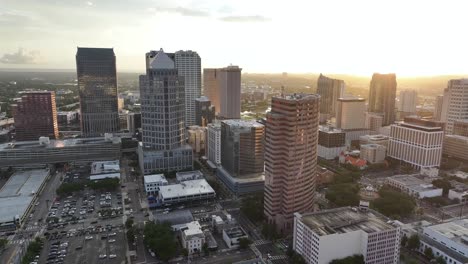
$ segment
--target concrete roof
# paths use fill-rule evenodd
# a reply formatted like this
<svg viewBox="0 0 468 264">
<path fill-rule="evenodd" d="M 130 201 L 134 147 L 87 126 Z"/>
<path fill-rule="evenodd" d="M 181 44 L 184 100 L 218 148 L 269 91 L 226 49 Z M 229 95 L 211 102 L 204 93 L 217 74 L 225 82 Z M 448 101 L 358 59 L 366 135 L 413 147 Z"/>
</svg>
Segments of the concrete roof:
<svg viewBox="0 0 468 264">
<path fill-rule="evenodd" d="M 168 182 L 167 181 L 165 177 L 164 174 L 153 174 L 151 175 L 145 175 L 144 178 L 144 183 L 154 183 L 164 181 Z"/>
<path fill-rule="evenodd" d="M 387 230 L 394 229 L 395 227 L 388 223 L 389 219 L 371 210 L 365 211 L 355 210 L 349 206 L 335 209 L 321 211 L 313 213 L 309 213 L 301 215 L 296 212 L 296 216 L 301 216 L 302 222 L 317 234 L 321 236 L 345 233 L 361 230 L 367 233 L 372 233 Z"/>
<path fill-rule="evenodd" d="M 205 179 L 200 179 L 194 180 L 185 181 L 179 184 L 168 185 L 159 187 L 159 193 L 164 199 L 185 196 L 202 194 L 209 193 L 215 193 L 215 192 Z"/>
<path fill-rule="evenodd" d="M 46 179 L 49 174 L 49 170 L 43 169 L 34 169 L 36 170 L 19 171 L 13 174 L 5 185 L 0 190 L 0 223 L 12 221 L 17 214 L 20 218 L 24 214 L 39 188 Z"/>
<path fill-rule="evenodd" d="M 9 143 L 0 144 L 0 151 L 5 151 L 18 149 L 22 149 L 26 150 L 30 149 L 49 148 L 61 148 L 79 145 L 94 144 L 102 144 L 106 143 L 108 144 L 112 144 L 112 141 L 108 141 L 103 137 L 97 137 L 93 138 L 77 138 L 73 139 L 55 140 L 50 140 L 49 144 L 40 145 L 38 140 L 30 141 L 11 142 Z"/>
<path fill-rule="evenodd" d="M 120 180 L 120 172 L 118 173 L 112 173 L 100 174 L 90 175 L 90 180 L 100 180 L 108 178 L 119 178 Z"/>
</svg>

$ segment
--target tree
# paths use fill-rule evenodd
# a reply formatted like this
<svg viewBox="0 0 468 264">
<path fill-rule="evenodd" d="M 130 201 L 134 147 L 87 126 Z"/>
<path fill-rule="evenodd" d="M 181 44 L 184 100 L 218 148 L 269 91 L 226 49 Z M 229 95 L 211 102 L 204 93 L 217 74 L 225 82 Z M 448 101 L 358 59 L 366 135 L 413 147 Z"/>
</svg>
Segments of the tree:
<svg viewBox="0 0 468 264">
<path fill-rule="evenodd" d="M 306 262 L 302 256 L 303 255 L 298 254 L 294 252 L 291 258 L 290 259 L 290 263 L 295 264 L 306 264 Z"/>
<path fill-rule="evenodd" d="M 447 263 L 445 259 L 441 256 L 440 256 L 436 258 L 436 262 L 439 264 L 446 264 Z"/>
<path fill-rule="evenodd" d="M 447 197 L 449 191 L 452 187 L 451 182 L 446 179 L 438 179 L 433 181 L 432 180 L 432 184 L 436 187 L 444 189 L 443 190 L 443 196 L 446 197 Z"/>
<path fill-rule="evenodd" d="M 408 240 L 408 236 L 407 238 L 406 234 L 404 234 L 401 240 L 401 245 L 402 247 L 406 247 Z"/>
<path fill-rule="evenodd" d="M 0 239 L 0 252 L 5 248 L 8 243 L 8 240 L 6 239 L 2 239 L 4 238 Z"/>
<path fill-rule="evenodd" d="M 416 204 L 413 198 L 408 195 L 394 190 L 387 186 L 383 186 L 379 191 L 379 197 L 371 203 L 371 207 L 375 209 L 381 213 L 389 217 L 395 218 L 400 217 L 405 217 L 411 215 L 413 212 Z"/>
<path fill-rule="evenodd" d="M 135 241 L 135 230 L 132 226 L 131 228 L 127 230 L 127 239 L 130 244 L 133 244 Z"/>
<path fill-rule="evenodd" d="M 126 228 L 129 229 L 133 226 L 134 222 L 134 220 L 132 219 L 127 219 L 125 223 Z"/>
<path fill-rule="evenodd" d="M 209 255 L 209 251 L 208 244 L 206 243 L 204 243 L 202 247 L 202 250 L 205 256 L 208 256 Z"/>
<path fill-rule="evenodd" d="M 357 184 L 345 183 L 340 184 L 336 184 L 329 187 L 327 191 L 325 196 L 329 201 L 338 206 L 355 206 L 359 205 L 360 197 L 358 193 L 359 191 L 359 187 Z"/>
<path fill-rule="evenodd" d="M 268 239 L 273 240 L 279 238 L 279 235 L 274 224 L 265 223 L 262 227 L 262 235 Z"/>
<path fill-rule="evenodd" d="M 419 248 L 420 244 L 420 240 L 418 235 L 416 234 L 414 234 L 408 239 L 407 248 L 411 250 L 415 250 L 415 249 Z"/>
<path fill-rule="evenodd" d="M 433 253 L 432 248 L 428 247 L 424 250 L 424 254 L 428 259 L 432 259 L 434 258 L 434 254 Z"/>
<path fill-rule="evenodd" d="M 355 255 L 340 259 L 336 259 L 331 261 L 330 264 L 365 264 L 364 259 L 365 258 L 361 255 Z"/>
<path fill-rule="evenodd" d="M 249 247 L 249 246 L 252 242 L 251 240 L 245 237 L 239 239 L 239 248 L 241 249 L 245 249 Z"/>
<path fill-rule="evenodd" d="M 246 197 L 242 200 L 241 207 L 241 212 L 251 221 L 255 223 L 257 223 L 261 222 L 264 218 L 263 210 L 264 206 L 263 203 L 264 201 L 263 194 L 258 194 L 256 195 L 251 195 L 253 196 Z"/>
<path fill-rule="evenodd" d="M 146 246 L 154 251 L 162 260 L 167 261 L 175 256 L 177 251 L 177 245 L 171 226 L 167 223 L 157 224 L 152 222 L 148 222 L 145 226 L 144 231 L 144 242 Z"/>
<path fill-rule="evenodd" d="M 181 251 L 182 255 L 186 257 L 188 256 L 188 250 L 185 248 L 184 247 Z"/>
</svg>

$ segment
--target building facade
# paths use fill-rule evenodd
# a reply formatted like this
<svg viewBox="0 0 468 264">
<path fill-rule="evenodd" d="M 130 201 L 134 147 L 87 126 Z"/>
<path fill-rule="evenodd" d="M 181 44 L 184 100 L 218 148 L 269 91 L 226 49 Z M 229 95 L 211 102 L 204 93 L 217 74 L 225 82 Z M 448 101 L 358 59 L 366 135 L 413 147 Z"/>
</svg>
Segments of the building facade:
<svg viewBox="0 0 468 264">
<path fill-rule="evenodd" d="M 20 141 L 37 140 L 41 137 L 48 137 L 51 139 L 57 139 L 59 135 L 58 130 L 57 112 L 56 108 L 55 93 L 47 91 L 41 91 L 39 92 L 25 92 L 21 93 L 21 99 L 12 106 L 12 111 L 14 118 L 16 133 L 15 140 Z"/>
<path fill-rule="evenodd" d="M 305 262 L 309 264 L 328 264 L 333 260 L 355 255 L 362 255 L 366 264 L 395 264 L 399 263 L 400 239 L 400 227 L 392 224 L 385 216 L 371 210 L 361 210 L 356 208 L 345 207 L 304 214 L 295 213 L 294 217 L 293 249 L 304 258 Z"/>
<path fill-rule="evenodd" d="M 396 88 L 397 87 L 396 76 L 395 74 L 382 74 L 374 73 L 371 80 L 369 93 L 368 112 L 383 113 L 383 126 L 392 125 L 395 120 L 395 110 Z"/>
<path fill-rule="evenodd" d="M 197 52 L 189 50 L 187 51 L 177 51 L 175 54 L 175 66 L 177 69 L 179 75 L 184 77 L 185 91 L 185 125 L 188 127 L 196 124 L 195 115 L 195 99 L 201 97 L 201 59 Z"/>
<path fill-rule="evenodd" d="M 407 163 L 418 169 L 427 168 L 439 167 L 441 162 L 443 139 L 444 141 L 444 123 L 435 121 L 423 120 L 415 118 L 405 118 L 404 122 L 398 123 L 391 126 L 390 138 L 388 150 L 388 156 Z"/>
<path fill-rule="evenodd" d="M 458 120 L 454 121 L 453 126 L 453 134 L 456 135 L 467 137 L 468 137 L 468 119 L 464 119 L 466 120 Z"/>
<path fill-rule="evenodd" d="M 231 119 L 233 120 L 225 120 L 221 122 L 221 164 L 233 177 L 248 174 L 264 172 L 264 142 L 265 126 L 255 121 L 237 120 Z"/>
<path fill-rule="evenodd" d="M 382 163 L 385 161 L 386 153 L 386 147 L 378 144 L 365 144 L 360 146 L 360 158 L 365 160 L 368 162 L 373 164 L 378 163 Z"/>
<path fill-rule="evenodd" d="M 211 102 L 208 97 L 204 96 L 201 97 L 196 99 L 195 100 L 195 124 L 199 126 L 205 127 L 210 123 L 212 123 L 215 118 L 215 108 L 211 103 Z"/>
<path fill-rule="evenodd" d="M 410 114 L 412 114 L 416 113 L 417 99 L 418 99 L 417 92 L 414 90 L 401 90 L 399 96 L 398 107 L 398 111 Z"/>
<path fill-rule="evenodd" d="M 215 113 L 218 114 L 221 108 L 220 89 L 220 69 L 216 68 L 206 68 L 204 69 L 203 70 L 203 93 L 211 102 L 215 109 Z"/>
<path fill-rule="evenodd" d="M 346 137 L 346 133 L 338 129 L 334 129 L 331 127 L 321 126 L 319 127 L 318 144 L 318 156 L 325 159 L 329 160 L 334 159 L 338 157 L 342 151 L 346 150 L 346 146 L 345 141 Z"/>
<path fill-rule="evenodd" d="M 192 221 L 194 222 L 187 223 L 185 228 L 181 229 L 181 234 L 182 244 L 185 249 L 187 249 L 188 254 L 192 255 L 193 254 L 197 253 L 201 253 L 202 251 L 203 244 L 205 244 L 205 236 L 198 221 Z"/>
<path fill-rule="evenodd" d="M 437 95 L 434 106 L 434 110 L 433 119 L 436 121 L 442 121 L 442 115 L 443 103 L 444 97 L 443 95 L 439 95 L 438 97 Z"/>
<path fill-rule="evenodd" d="M 81 129 L 83 137 L 90 137 L 101 136 L 106 133 L 111 133 L 119 131 L 118 101 L 116 67 L 116 58 L 113 49 L 109 48 L 86 48 L 78 47 L 76 58 L 77 76 L 80 101 L 81 121 Z"/>
<path fill-rule="evenodd" d="M 337 103 L 338 98 L 342 98 L 344 95 L 345 84 L 343 80 L 333 79 L 320 74 L 317 83 L 317 94 L 321 95 L 320 114 L 329 117 L 333 117 L 336 115 Z"/>
<path fill-rule="evenodd" d="M 446 130 L 447 134 L 453 134 L 454 130 L 454 125 L 455 121 L 460 120 L 464 120 L 468 119 L 468 79 L 457 79 L 455 80 L 449 80 L 447 90 L 446 88 L 444 92 L 444 104 L 443 109 L 446 108 Z M 442 116 L 442 121 L 444 121 L 444 110 Z"/>
<path fill-rule="evenodd" d="M 207 134 L 207 148 L 208 160 L 217 165 L 221 164 L 221 124 L 219 123 L 213 123 L 208 125 Z"/>
<path fill-rule="evenodd" d="M 225 119 L 240 119 L 241 105 L 241 100 L 240 96 L 241 92 L 241 71 L 242 69 L 237 66 L 228 66 L 219 70 L 220 90 L 219 97 L 220 95 L 220 110 L 219 114 L 220 118 Z"/>
<path fill-rule="evenodd" d="M 337 104 L 336 127 L 340 129 L 348 130 L 365 129 L 365 112 L 366 110 L 365 99 L 361 98 L 339 98 Z"/>
<path fill-rule="evenodd" d="M 466 161 L 468 161 L 468 137 L 456 135 L 445 135 L 444 139 L 443 150 L 443 154 L 449 157 L 450 158 L 452 157 L 458 159 Z"/>
<path fill-rule="evenodd" d="M 320 96 L 311 94 L 293 94 L 280 97 L 272 97 L 271 111 L 267 114 L 266 121 L 265 150 L 265 178 L 264 211 L 269 223 L 275 224 L 278 231 L 283 232 L 293 230 L 293 216 L 294 212 L 304 213 L 312 210 L 314 205 L 317 169 L 317 151 L 319 118 Z"/>
<path fill-rule="evenodd" d="M 162 186 L 168 185 L 168 181 L 167 180 L 163 174 L 155 174 L 153 175 L 145 175 L 144 178 L 144 183 L 145 191 L 147 195 L 152 195 L 156 194 L 159 190 L 159 187 Z"/>
<path fill-rule="evenodd" d="M 365 112 L 365 128 L 369 129 L 372 133 L 378 133 L 380 129 L 383 125 L 383 115 L 380 113 Z"/>
<path fill-rule="evenodd" d="M 206 145 L 206 129 L 205 127 L 195 126 L 190 126 L 188 129 L 188 143 L 192 148 L 194 152 L 196 155 L 201 156 L 205 155 Z"/>
<path fill-rule="evenodd" d="M 437 188 L 431 183 L 433 179 L 431 178 L 427 178 L 421 175 L 397 175 L 385 178 L 385 184 L 411 196 L 417 199 L 422 199 L 428 197 L 438 197 L 442 196 L 442 188 Z"/>
<path fill-rule="evenodd" d="M 140 162 L 145 174 L 155 171 L 169 171 L 186 169 L 192 167 L 192 148 L 185 143 L 185 77 L 179 75 L 178 70 L 176 69 L 174 60 L 161 49 L 158 51 L 151 51 L 146 54 L 146 62 L 147 64 L 146 75 L 140 75 L 141 112 L 142 116 L 142 144 L 139 152 L 140 156 Z"/>
</svg>

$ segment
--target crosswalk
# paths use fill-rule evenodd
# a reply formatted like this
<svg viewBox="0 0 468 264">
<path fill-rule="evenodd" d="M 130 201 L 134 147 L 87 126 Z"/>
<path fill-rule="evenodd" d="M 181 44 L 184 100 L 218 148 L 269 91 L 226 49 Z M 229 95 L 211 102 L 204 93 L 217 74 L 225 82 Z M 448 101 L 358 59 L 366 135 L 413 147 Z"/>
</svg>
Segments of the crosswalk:
<svg viewBox="0 0 468 264">
<path fill-rule="evenodd" d="M 272 260 L 276 260 L 287 259 L 287 256 L 285 255 L 275 255 L 277 256 L 273 256 L 269 259 Z"/>
<path fill-rule="evenodd" d="M 28 242 L 32 241 L 34 239 L 13 239 L 15 240 L 11 240 L 7 243 L 12 244 L 16 244 L 20 245 L 25 243 Z"/>
<path fill-rule="evenodd" d="M 253 245 L 256 246 L 262 245 L 270 243 L 269 241 L 261 240 L 257 240 L 253 242 Z"/>
</svg>

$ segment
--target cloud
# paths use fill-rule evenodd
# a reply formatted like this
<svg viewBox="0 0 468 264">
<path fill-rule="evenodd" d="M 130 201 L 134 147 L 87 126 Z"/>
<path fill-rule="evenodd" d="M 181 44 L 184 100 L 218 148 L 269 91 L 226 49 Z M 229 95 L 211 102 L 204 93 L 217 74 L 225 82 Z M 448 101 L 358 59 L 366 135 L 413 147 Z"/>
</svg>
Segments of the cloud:
<svg viewBox="0 0 468 264">
<path fill-rule="evenodd" d="M 93 2 L 89 1 L 86 2 L 87 6 L 93 6 Z"/>
<path fill-rule="evenodd" d="M 197 17 L 209 17 L 211 13 L 202 10 L 190 8 L 180 7 L 160 7 L 153 9 L 154 8 L 147 9 L 151 11 L 174 13 L 184 16 Z"/>
<path fill-rule="evenodd" d="M 19 48 L 17 52 L 16 53 L 12 53 L 10 54 L 6 53 L 1 57 L 0 58 L 0 63 L 7 64 L 36 64 L 40 63 L 41 59 L 40 52 L 36 50 L 29 51 L 29 52 L 22 48 Z"/>
<path fill-rule="evenodd" d="M 258 15 L 255 15 L 251 16 L 230 16 L 220 17 L 219 20 L 226 22 L 264 22 L 271 21 L 271 18 L 266 17 Z"/>
</svg>

